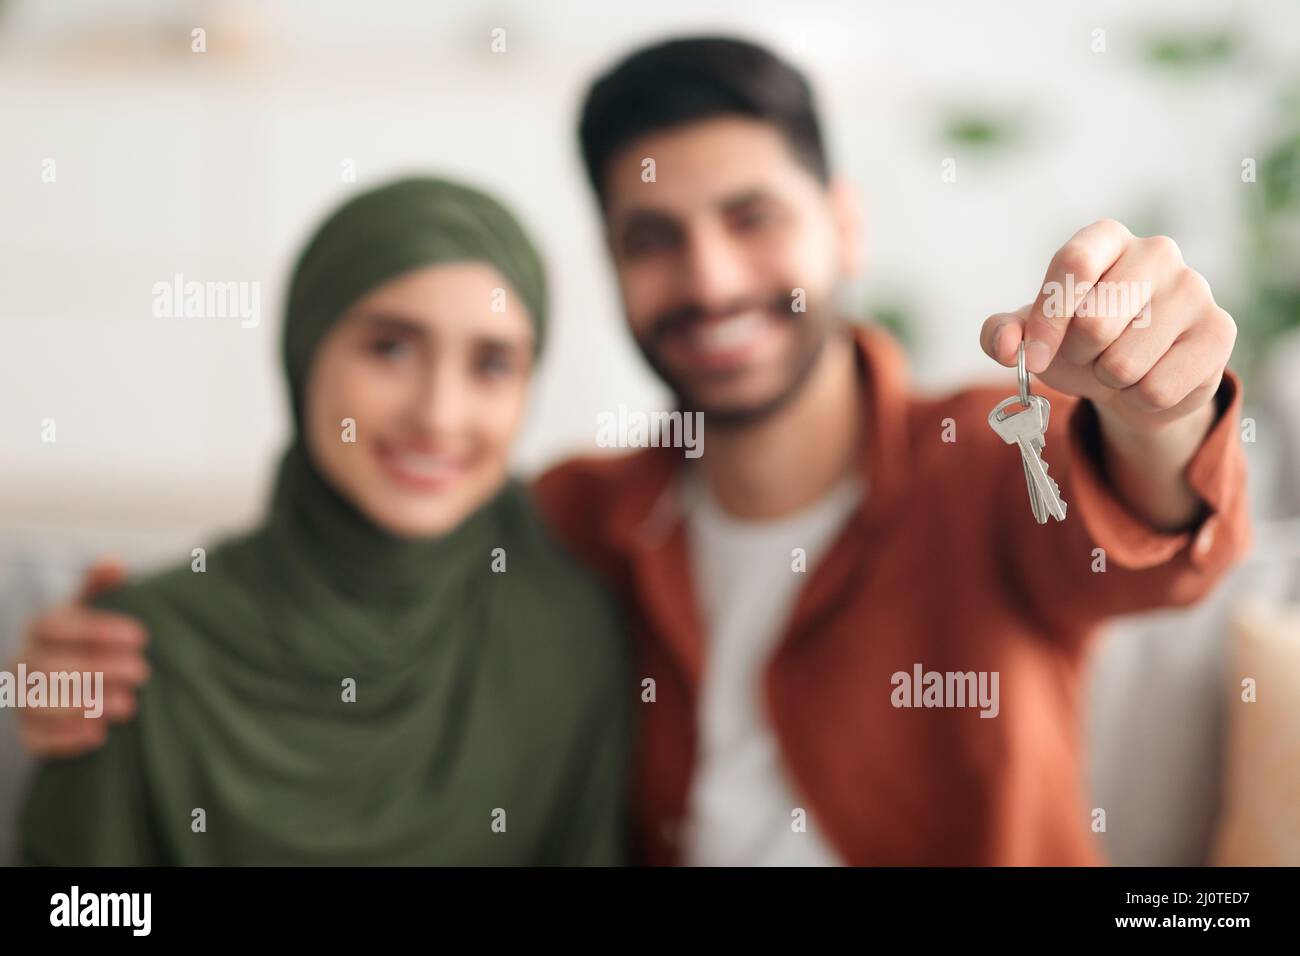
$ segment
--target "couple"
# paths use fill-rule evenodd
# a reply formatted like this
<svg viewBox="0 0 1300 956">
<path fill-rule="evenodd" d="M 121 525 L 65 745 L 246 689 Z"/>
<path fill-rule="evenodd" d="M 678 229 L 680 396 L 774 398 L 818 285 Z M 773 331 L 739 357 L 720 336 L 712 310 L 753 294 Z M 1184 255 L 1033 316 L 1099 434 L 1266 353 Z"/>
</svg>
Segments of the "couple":
<svg viewBox="0 0 1300 956">
<path fill-rule="evenodd" d="M 592 85 L 579 129 L 631 335 L 685 410 L 704 412 L 710 452 L 694 463 L 671 447 L 561 463 L 524 491 L 505 471 L 545 324 L 545 284 L 538 256 L 516 221 L 492 198 L 446 181 L 403 180 L 350 200 L 317 231 L 296 265 L 284 330 L 284 357 L 296 428 L 264 527 L 209 554 L 204 574 L 183 567 L 39 618 L 27 636 L 28 668 L 105 670 L 114 728 L 53 712 L 21 712 L 28 748 L 45 756 L 21 822 L 24 857 L 32 863 L 1077 864 L 1100 861 L 1083 792 L 1078 715 L 1083 650 L 1105 617 L 1201 598 L 1248 546 L 1243 457 L 1236 436 L 1241 384 L 1226 367 L 1236 328 L 1168 238 L 1138 238 L 1110 219 L 1082 228 L 1053 256 L 1034 302 L 986 320 L 979 341 L 994 361 L 1012 367 L 1021 341 L 1055 408 L 1046 453 L 1070 511 L 1064 523 L 1033 521 L 1019 458 L 985 423 L 1007 386 L 920 397 L 908 392 L 898 348 L 879 330 L 846 324 L 832 302 L 857 265 L 859 220 L 853 192 L 830 172 L 810 91 L 801 74 L 759 46 L 726 38 L 673 40 L 635 52 Z M 996 718 L 983 720 L 978 702 L 898 706 L 896 674 L 989 676 L 1002 695 Z M 1086 292 L 1099 281 L 1151 282 L 1151 299 L 1119 315 Z M 1080 296 L 1058 315 L 1046 295 L 1068 277 Z M 131 620 L 148 630 L 148 665 Z"/>
</svg>

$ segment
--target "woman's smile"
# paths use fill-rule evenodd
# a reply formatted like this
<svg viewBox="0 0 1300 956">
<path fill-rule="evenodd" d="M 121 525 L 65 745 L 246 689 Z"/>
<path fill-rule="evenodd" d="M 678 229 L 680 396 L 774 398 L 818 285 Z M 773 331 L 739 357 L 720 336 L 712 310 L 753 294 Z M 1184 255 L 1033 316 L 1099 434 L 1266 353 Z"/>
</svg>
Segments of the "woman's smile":
<svg viewBox="0 0 1300 956">
<path fill-rule="evenodd" d="M 395 483 L 409 490 L 424 492 L 436 492 L 445 490 L 464 473 L 466 466 L 464 458 L 440 451 L 426 444 L 403 444 L 380 441 L 374 445 L 374 453 L 386 475 Z"/>
</svg>

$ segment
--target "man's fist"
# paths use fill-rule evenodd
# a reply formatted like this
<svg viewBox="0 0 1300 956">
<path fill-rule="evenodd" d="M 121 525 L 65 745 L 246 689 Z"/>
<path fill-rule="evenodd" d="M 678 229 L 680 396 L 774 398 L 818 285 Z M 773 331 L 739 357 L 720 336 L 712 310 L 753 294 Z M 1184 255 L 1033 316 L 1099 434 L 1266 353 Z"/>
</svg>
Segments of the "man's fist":
<svg viewBox="0 0 1300 956">
<path fill-rule="evenodd" d="M 1053 257 L 1035 301 L 1014 312 L 991 315 L 980 331 L 983 350 L 1001 364 L 1014 367 L 1021 338 L 1026 342 L 1026 367 L 1054 389 L 1093 401 L 1102 419 L 1135 432 L 1152 432 L 1202 409 L 1217 391 L 1237 335 L 1232 317 L 1215 303 L 1207 280 L 1184 263 L 1177 245 L 1167 237 L 1138 238 L 1115 220 L 1101 220 L 1075 233 Z"/>
</svg>

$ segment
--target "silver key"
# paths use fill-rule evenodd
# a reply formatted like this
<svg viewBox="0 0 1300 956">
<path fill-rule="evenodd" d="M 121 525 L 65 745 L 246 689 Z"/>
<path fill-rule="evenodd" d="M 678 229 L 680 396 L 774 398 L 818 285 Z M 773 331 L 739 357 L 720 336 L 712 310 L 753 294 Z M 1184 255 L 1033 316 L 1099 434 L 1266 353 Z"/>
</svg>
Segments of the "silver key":
<svg viewBox="0 0 1300 956">
<path fill-rule="evenodd" d="M 1022 453 L 1022 464 L 1033 513 L 1037 522 L 1041 524 L 1047 520 L 1045 507 L 1027 458 Z M 1023 341 L 1019 345 L 1017 362 L 1018 382 L 1018 392 L 1021 405 L 1030 406 L 1030 377 L 1024 362 L 1024 353 L 1025 347 Z M 1050 414 L 1050 404 L 1038 408 L 1044 417 L 1042 423 L 1042 434 L 1045 434 L 1048 423 L 1047 419 Z M 1033 441 L 1041 455 L 1043 440 L 1039 437 Z"/>
<path fill-rule="evenodd" d="M 1063 521 L 1066 515 L 1066 504 L 1061 497 L 1058 484 L 1048 475 L 1049 465 L 1040 455 L 1044 448 L 1047 424 L 1050 418 L 1050 404 L 1046 398 L 1038 395 L 1030 395 L 1031 400 L 1040 406 L 1043 425 L 1037 436 L 1030 441 L 1030 456 L 1028 463 L 1030 473 L 1037 479 L 1036 483 L 1044 511 L 1054 517 L 1059 521 Z M 1039 524 L 1046 523 L 1047 516 L 1038 517 Z M 1022 460 L 1025 452 L 1022 445 Z"/>
<path fill-rule="evenodd" d="M 1027 461 L 1022 455 L 1022 464 L 1031 505 L 1031 509 L 1037 522 L 1041 524 L 1046 522 L 1046 515 L 1043 503 Z"/>
<path fill-rule="evenodd" d="M 1064 519 L 1065 505 L 1059 494 L 1059 488 L 1053 480 L 1047 477 L 1048 465 L 1040 458 L 1045 442 L 1045 435 L 1050 419 L 1050 404 L 1045 398 L 1030 395 L 1030 378 L 1025 363 L 1025 348 L 1023 340 L 1019 345 L 1017 361 L 1018 396 L 1005 400 L 991 413 L 989 419 L 991 427 L 1009 443 L 1016 443 L 1022 451 L 1022 463 L 1033 513 L 1038 524 L 1045 523 L 1049 512 L 1060 520 Z M 1003 434 L 1008 427 L 1002 424 L 1005 419 L 1001 411 L 1013 404 L 1024 406 L 1024 410 L 1013 415 L 1030 415 L 1014 426 L 1031 435 L 1027 445 L 1018 438 L 1010 438 Z"/>
<path fill-rule="evenodd" d="M 1012 396 L 1002 401 L 990 412 L 988 420 L 991 428 L 1009 444 L 1017 444 L 1022 454 L 1022 462 L 1038 496 L 1037 503 L 1031 491 L 1031 506 L 1039 523 L 1045 523 L 1049 515 L 1060 521 L 1065 519 L 1066 506 L 1060 497 L 1058 485 L 1047 475 L 1048 467 L 1039 454 L 1044 446 L 1045 423 L 1050 419 L 1050 404 L 1042 396 L 1030 395 L 1028 404 L 1022 403 L 1020 396 Z M 1012 406 L 1023 406 L 1021 411 L 1004 414 L 1005 410 Z"/>
<path fill-rule="evenodd" d="M 1028 461 L 1022 456 L 1022 463 L 1033 513 L 1038 523 L 1045 523 L 1047 519 L 1047 513 L 1035 481 L 1032 475 Z M 1032 443 L 1040 456 L 1046 443 L 1044 438 L 1050 418 L 1050 403 L 1044 399 L 1040 409 L 1042 416 L 1042 431 L 1039 437 L 1033 438 Z"/>
</svg>

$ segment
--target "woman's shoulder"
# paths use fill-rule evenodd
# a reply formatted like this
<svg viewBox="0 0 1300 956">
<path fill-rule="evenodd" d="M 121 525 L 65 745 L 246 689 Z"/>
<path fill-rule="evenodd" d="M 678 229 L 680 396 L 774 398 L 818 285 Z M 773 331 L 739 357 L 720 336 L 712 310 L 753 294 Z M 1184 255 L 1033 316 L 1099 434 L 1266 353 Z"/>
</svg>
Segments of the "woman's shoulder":
<svg viewBox="0 0 1300 956">
<path fill-rule="evenodd" d="M 141 574 L 129 576 L 120 586 L 104 592 L 90 601 L 91 606 L 140 618 L 147 623 L 160 624 L 179 619 L 193 621 L 202 617 L 196 612 L 205 607 L 222 605 L 233 612 L 231 605 L 237 603 L 239 555 L 246 545 L 248 536 L 226 539 L 211 547 L 197 547 L 175 562 Z"/>
<path fill-rule="evenodd" d="M 551 570 L 555 583 L 560 583 L 578 590 L 589 591 L 604 591 L 598 581 L 580 561 L 578 556 L 553 531 L 543 517 L 533 491 L 527 486 L 517 481 L 512 483 L 507 499 L 506 510 L 511 528 L 510 538 L 532 559 L 543 560 Z"/>
<path fill-rule="evenodd" d="M 527 488 L 516 482 L 508 497 L 507 513 L 511 528 L 507 545 L 493 569 L 502 583 L 509 585 L 516 598 L 526 601 L 537 624 L 562 631 L 576 641 L 588 640 L 597 635 L 603 640 L 612 634 L 622 635 L 622 615 L 613 594 L 590 572 L 584 568 L 564 544 L 554 536 L 542 520 Z"/>
</svg>

